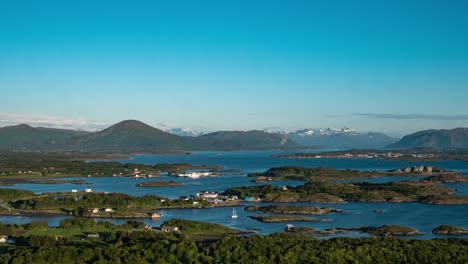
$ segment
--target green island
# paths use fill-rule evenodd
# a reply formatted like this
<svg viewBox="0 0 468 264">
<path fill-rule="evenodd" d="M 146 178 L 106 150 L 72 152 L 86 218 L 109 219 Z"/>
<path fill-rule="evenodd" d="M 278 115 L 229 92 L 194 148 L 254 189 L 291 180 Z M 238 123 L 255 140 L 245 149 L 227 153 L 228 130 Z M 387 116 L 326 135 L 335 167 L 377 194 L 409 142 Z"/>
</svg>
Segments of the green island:
<svg viewBox="0 0 468 264">
<path fill-rule="evenodd" d="M 372 178 L 376 178 L 384 176 L 428 176 L 424 181 L 429 181 L 443 183 L 468 182 L 468 178 L 454 171 L 444 170 L 438 167 L 426 166 L 416 166 L 396 169 L 388 171 L 375 171 L 344 170 L 322 167 L 311 168 L 296 166 L 284 166 L 271 168 L 264 172 L 258 173 L 251 173 L 247 176 L 254 178 L 252 182 L 263 182 L 283 180 L 321 181 L 329 181 L 346 180 Z"/>
<path fill-rule="evenodd" d="M 220 168 L 219 166 L 198 165 L 184 164 L 160 164 L 150 165 L 104 161 L 86 162 L 85 157 L 90 159 L 100 157 L 98 153 L 92 153 L 68 152 L 64 153 L 48 152 L 0 152 L 0 185 L 13 184 L 22 182 L 35 183 L 64 183 L 60 180 L 52 181 L 51 178 L 75 177 L 90 176 L 94 177 L 99 176 L 123 176 L 132 177 L 137 176 L 136 172 L 140 175 L 157 175 L 162 172 L 175 173 L 198 169 L 209 170 L 216 170 Z M 109 158 L 117 156 L 104 156 Z"/>
<path fill-rule="evenodd" d="M 61 214 L 77 216 L 99 218 L 99 217 L 122 218 L 147 218 L 155 210 L 160 209 L 183 208 L 210 208 L 214 206 L 207 201 L 201 200 L 194 205 L 193 201 L 181 199 L 169 199 L 153 195 L 137 196 L 133 196 L 117 193 L 53 193 L 35 194 L 31 191 L 27 191 L 11 189 L 0 189 L 0 208 L 4 215 L 13 214 Z"/>
<path fill-rule="evenodd" d="M 340 209 L 335 209 L 327 207 L 321 207 L 323 208 L 312 206 L 290 206 L 274 205 L 264 206 L 260 207 L 256 205 L 252 205 L 245 208 L 246 211 L 257 211 L 265 213 L 272 213 L 289 214 L 293 214 L 316 215 L 325 215 L 331 212 L 340 213 L 344 211 Z"/>
<path fill-rule="evenodd" d="M 236 195 L 241 199 L 248 197 L 253 197 L 268 202 L 301 202 L 334 203 L 351 201 L 362 202 L 418 202 L 436 204 L 468 204 L 468 196 L 458 196 L 452 194 L 453 190 L 449 188 L 433 182 L 411 181 L 406 181 L 383 183 L 376 183 L 358 182 L 348 183 L 317 181 L 309 181 L 296 187 L 287 186 L 286 188 L 270 185 L 234 187 L 229 189 L 224 192 L 225 195 Z"/>
<path fill-rule="evenodd" d="M 151 182 L 147 182 L 136 184 L 137 187 L 160 187 L 177 186 L 181 186 L 185 184 L 181 182 L 169 181 L 153 181 Z"/>
<path fill-rule="evenodd" d="M 312 180 L 322 180 L 326 181 L 337 180 L 342 180 L 362 178 L 372 178 L 385 175 L 385 172 L 369 171 L 347 170 L 341 170 L 323 167 L 311 168 L 296 166 L 284 166 L 272 168 L 262 173 L 252 173 L 248 174 L 249 177 L 258 178 L 256 179 L 258 182 L 267 181 L 264 179 L 279 180 L 301 180 L 305 181 Z"/>
<path fill-rule="evenodd" d="M 433 235 L 434 234 L 443 235 L 455 235 L 468 234 L 468 229 L 446 225 L 442 225 L 432 230 Z"/>
<path fill-rule="evenodd" d="M 209 263 L 359 263 L 448 263 L 465 263 L 468 259 L 468 245 L 465 239 L 448 239 L 426 240 L 403 239 L 391 237 L 317 239 L 311 236 L 305 236 L 300 234 L 278 233 L 266 236 L 260 235 L 243 236 L 227 235 L 231 230 L 220 229 L 210 224 L 194 224 L 194 229 L 187 228 L 193 224 L 185 219 L 183 224 L 178 220 L 172 220 L 164 223 L 160 229 L 145 229 L 143 223 L 131 221 L 118 226 L 107 222 L 95 222 L 90 219 L 73 218 L 75 220 L 63 220 L 57 228 L 46 227 L 43 223 L 32 223 L 28 226 L 18 225 L 0 225 L 2 232 L 9 232 L 9 238 L 15 239 L 16 244 L 5 244 L 0 247 L 0 262 L 20 264 L 31 263 Z M 206 228 L 211 232 L 225 234 L 219 238 L 208 241 L 193 239 L 189 234 Z M 179 224 L 179 233 L 167 228 L 162 231 L 164 225 Z"/>
<path fill-rule="evenodd" d="M 365 202 L 418 202 L 434 204 L 468 204 L 468 196 L 458 196 L 453 194 L 453 190 L 440 184 L 443 183 L 461 183 L 468 182 L 468 178 L 454 171 L 447 171 L 439 168 L 428 166 L 416 166 L 384 172 L 373 171 L 341 170 L 320 167 L 316 168 L 310 168 L 295 166 L 284 166 L 272 168 L 262 173 L 252 173 L 248 175 L 257 179 L 280 180 L 304 180 L 305 184 L 295 187 L 288 186 L 276 187 L 268 184 L 256 186 L 230 188 L 223 194 L 236 195 L 240 198 L 252 197 L 269 202 L 302 202 L 335 203 L 352 201 Z M 401 176 L 399 175 L 417 176 L 424 175 L 429 177 L 416 181 L 398 181 L 386 183 L 348 182 L 336 182 L 340 180 L 358 179 L 385 176 Z"/>
<path fill-rule="evenodd" d="M 280 215 L 273 215 L 271 216 L 248 216 L 251 218 L 264 223 L 268 223 L 289 222 L 293 222 L 297 221 L 306 222 L 320 222 L 331 221 L 327 219 L 313 218 L 301 216 Z"/>
</svg>

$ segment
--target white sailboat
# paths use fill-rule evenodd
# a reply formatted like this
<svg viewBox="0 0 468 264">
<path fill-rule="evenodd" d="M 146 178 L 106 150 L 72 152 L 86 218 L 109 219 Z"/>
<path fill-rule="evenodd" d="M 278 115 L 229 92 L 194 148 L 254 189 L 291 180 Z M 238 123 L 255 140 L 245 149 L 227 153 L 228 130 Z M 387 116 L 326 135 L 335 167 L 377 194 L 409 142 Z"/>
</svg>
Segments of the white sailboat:
<svg viewBox="0 0 468 264">
<path fill-rule="evenodd" d="M 233 209 L 232 214 L 232 218 L 237 218 L 237 214 L 234 208 Z"/>
</svg>

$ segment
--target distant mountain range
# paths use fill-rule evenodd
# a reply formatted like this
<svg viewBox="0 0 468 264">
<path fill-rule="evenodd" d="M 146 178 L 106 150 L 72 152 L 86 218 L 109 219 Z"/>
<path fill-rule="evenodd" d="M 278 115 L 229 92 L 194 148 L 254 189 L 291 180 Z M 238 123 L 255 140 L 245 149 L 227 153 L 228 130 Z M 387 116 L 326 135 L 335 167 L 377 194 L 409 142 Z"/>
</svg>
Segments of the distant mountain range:
<svg viewBox="0 0 468 264">
<path fill-rule="evenodd" d="M 135 120 L 126 120 L 111 126 L 99 132 L 88 132 L 48 128 L 35 128 L 25 124 L 0 128 L 0 149 L 7 150 L 69 150 L 102 151 L 143 152 L 182 150 L 256 150 L 279 149 L 290 149 L 301 148 L 302 146 L 290 140 L 286 136 L 258 131 L 227 131 L 211 133 L 196 137 L 178 136 L 161 130 Z"/>
<path fill-rule="evenodd" d="M 468 149 L 468 128 L 454 128 L 456 129 L 447 130 L 443 129 L 439 130 L 434 129 L 421 131 L 405 136 L 399 141 L 395 143 L 391 144 L 387 146 L 388 148 L 399 149 L 427 148 L 440 149 Z"/>
<path fill-rule="evenodd" d="M 468 128 L 458 128 L 450 130 L 427 130 L 408 135 L 399 140 L 380 133 L 359 133 L 352 129 L 347 128 L 337 129 L 332 128 L 319 130 L 315 129 L 305 129 L 288 132 L 275 133 L 256 130 L 248 131 L 222 131 L 204 134 L 194 132 L 188 129 L 173 129 L 170 133 L 135 120 L 126 120 L 97 132 L 92 132 L 50 128 L 34 127 L 24 124 L 0 128 L 0 150 L 32 150 L 47 151 L 68 150 L 101 151 L 140 152 L 180 151 L 201 150 L 259 150 L 282 149 L 297 149 L 309 147 L 318 147 L 344 149 L 376 149 L 386 147 L 396 149 L 430 148 L 439 149 L 468 149 Z"/>
<path fill-rule="evenodd" d="M 390 137 L 381 133 L 359 133 L 352 129 L 347 127 L 339 129 L 334 128 L 320 129 L 316 129 L 308 128 L 289 132 L 285 131 L 281 131 L 263 130 L 268 133 L 284 135 L 289 139 L 298 143 L 306 147 L 325 147 L 323 148 L 355 149 L 382 148 L 389 144 L 396 142 L 398 139 Z M 187 137 L 198 137 L 205 134 L 202 132 L 197 132 L 187 128 L 175 128 L 165 131 L 175 135 Z M 220 135 L 216 131 L 216 135 Z M 225 132 L 223 135 L 227 136 Z"/>
<path fill-rule="evenodd" d="M 344 149 L 369 149 L 382 148 L 397 141 L 398 139 L 390 137 L 382 133 L 374 133 L 370 132 L 366 133 L 359 133 L 352 129 L 346 127 L 339 129 L 334 128 L 320 129 L 315 129 L 309 128 L 288 132 L 282 131 L 276 132 L 278 133 L 286 135 L 289 139 L 308 147 L 318 147 Z"/>
</svg>

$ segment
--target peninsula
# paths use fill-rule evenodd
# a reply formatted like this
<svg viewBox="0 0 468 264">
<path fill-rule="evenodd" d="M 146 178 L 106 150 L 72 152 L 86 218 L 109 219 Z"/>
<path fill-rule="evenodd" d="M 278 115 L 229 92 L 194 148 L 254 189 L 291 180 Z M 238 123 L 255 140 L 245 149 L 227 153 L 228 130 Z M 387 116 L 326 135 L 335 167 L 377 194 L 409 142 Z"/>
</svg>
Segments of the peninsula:
<svg viewBox="0 0 468 264">
<path fill-rule="evenodd" d="M 324 158 L 345 159 L 367 159 L 390 160 L 401 160 L 415 162 L 443 161 L 450 160 L 455 160 L 468 161 L 468 150 L 460 149 L 454 150 L 422 148 L 420 149 L 406 149 L 390 150 L 366 149 L 354 149 L 342 151 L 334 151 L 314 153 L 306 153 L 308 152 L 275 155 L 272 157 L 281 158 L 315 158 L 320 159 Z"/>
</svg>

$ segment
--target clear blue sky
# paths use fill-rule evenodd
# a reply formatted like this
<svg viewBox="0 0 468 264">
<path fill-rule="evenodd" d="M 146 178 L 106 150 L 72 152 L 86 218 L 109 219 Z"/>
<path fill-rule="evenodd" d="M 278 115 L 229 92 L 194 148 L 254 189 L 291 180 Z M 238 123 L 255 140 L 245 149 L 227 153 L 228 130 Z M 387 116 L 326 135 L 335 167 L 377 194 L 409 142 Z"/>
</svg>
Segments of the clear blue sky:
<svg viewBox="0 0 468 264">
<path fill-rule="evenodd" d="M 275 127 L 288 129 L 310 127 L 316 128 L 349 126 L 362 131 L 380 131 L 394 133 L 405 133 L 427 128 L 449 128 L 468 125 L 468 1 L 425 0 L 299 1 L 242 1 L 115 1 L 0 1 L 0 89 L 1 93 L 0 118 L 6 124 L 28 117 L 33 120 L 40 116 L 48 120 L 109 124 L 125 119 L 138 119 L 154 126 L 166 125 L 214 130 L 225 129 L 256 129 Z"/>
</svg>

